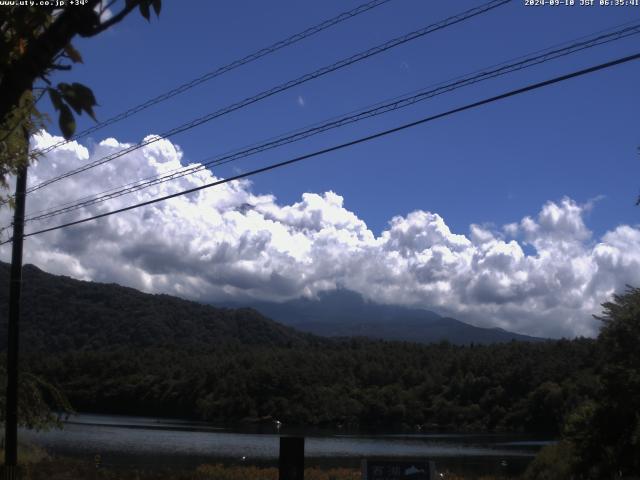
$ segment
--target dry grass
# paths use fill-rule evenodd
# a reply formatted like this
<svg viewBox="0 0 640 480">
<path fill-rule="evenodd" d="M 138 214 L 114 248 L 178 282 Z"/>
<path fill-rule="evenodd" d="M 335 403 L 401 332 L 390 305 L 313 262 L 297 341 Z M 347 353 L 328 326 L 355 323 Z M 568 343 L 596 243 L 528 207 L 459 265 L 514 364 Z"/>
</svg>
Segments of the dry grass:
<svg viewBox="0 0 640 480">
<path fill-rule="evenodd" d="M 196 472 L 199 475 L 203 475 L 197 480 L 278 480 L 278 469 L 273 467 L 269 468 L 264 468 L 248 466 L 236 466 L 228 467 L 217 464 L 215 465 L 203 465 L 199 467 Z M 306 468 L 304 476 L 305 480 L 360 480 L 360 473 L 359 469 L 338 468 L 327 469 L 313 468 Z"/>
<path fill-rule="evenodd" d="M 18 444 L 18 459 L 21 464 L 26 465 L 42 462 L 50 459 L 49 455 L 44 449 L 31 444 Z M 0 459 L 4 460 L 4 456 L 5 454 L 4 449 L 0 448 Z"/>
<path fill-rule="evenodd" d="M 45 458 L 41 460 L 28 462 L 22 457 L 20 472 L 20 480 L 78 480 L 82 479 L 93 480 L 278 480 L 278 469 L 273 467 L 239 466 L 225 466 L 220 464 L 202 465 L 194 470 L 162 470 L 158 469 L 150 470 L 145 470 L 122 468 L 103 468 L 96 470 L 95 466 L 90 463 L 71 459 L 57 459 Z M 305 469 L 305 480 L 360 480 L 360 471 L 356 469 L 339 468 L 325 469 L 315 467 Z"/>
<path fill-rule="evenodd" d="M 21 480 L 187 480 L 278 480 L 278 469 L 274 467 L 240 466 L 227 466 L 220 464 L 206 464 L 193 469 L 178 470 L 174 469 L 165 469 L 143 470 L 131 468 L 105 467 L 98 469 L 90 462 L 66 458 L 52 458 L 41 448 L 30 446 L 22 446 L 19 451 Z M 305 469 L 304 480 L 361 480 L 360 469 L 348 468 L 328 468 L 312 467 Z M 501 480 L 501 477 L 489 476 L 461 476 L 447 471 L 443 477 L 447 480 Z"/>
</svg>

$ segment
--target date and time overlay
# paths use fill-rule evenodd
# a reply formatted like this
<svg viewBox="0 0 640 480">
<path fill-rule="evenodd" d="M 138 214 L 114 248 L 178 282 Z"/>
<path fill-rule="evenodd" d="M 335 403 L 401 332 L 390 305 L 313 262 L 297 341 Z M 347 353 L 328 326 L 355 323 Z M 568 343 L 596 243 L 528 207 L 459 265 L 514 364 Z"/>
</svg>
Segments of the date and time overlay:
<svg viewBox="0 0 640 480">
<path fill-rule="evenodd" d="M 522 5 L 526 7 L 640 7 L 640 0 L 521 0 Z M 37 6 L 61 8 L 71 6 L 81 6 L 88 4 L 88 0 L 0 0 L 0 7 L 4 6 L 15 7 L 33 7 Z"/>
</svg>

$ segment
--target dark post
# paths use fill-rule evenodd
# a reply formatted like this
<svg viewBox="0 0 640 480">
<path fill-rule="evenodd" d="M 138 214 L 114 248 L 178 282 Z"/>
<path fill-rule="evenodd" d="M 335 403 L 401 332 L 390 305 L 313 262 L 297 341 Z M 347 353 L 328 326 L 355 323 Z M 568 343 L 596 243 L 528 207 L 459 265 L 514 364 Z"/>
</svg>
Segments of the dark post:
<svg viewBox="0 0 640 480">
<path fill-rule="evenodd" d="M 280 437 L 279 468 L 279 480 L 304 480 L 304 437 Z"/>
<path fill-rule="evenodd" d="M 5 421 L 5 473 L 6 479 L 12 479 L 16 477 L 17 459 L 17 438 L 18 378 L 18 356 L 19 334 L 20 301 L 22 278 L 22 262 L 24 223 L 28 157 L 19 169 L 16 184 L 12 247 L 12 259 L 10 277 L 8 333 L 7 366 L 6 416 Z M 25 130 L 26 147 L 28 152 L 29 135 Z"/>
</svg>

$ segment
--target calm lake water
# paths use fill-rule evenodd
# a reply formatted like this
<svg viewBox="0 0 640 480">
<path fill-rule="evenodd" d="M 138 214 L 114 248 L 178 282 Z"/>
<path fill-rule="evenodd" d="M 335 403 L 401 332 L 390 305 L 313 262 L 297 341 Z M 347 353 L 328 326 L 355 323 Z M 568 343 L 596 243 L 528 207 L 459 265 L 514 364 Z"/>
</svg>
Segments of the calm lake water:
<svg viewBox="0 0 640 480">
<path fill-rule="evenodd" d="M 359 466 L 361 458 L 380 457 L 419 457 L 434 460 L 439 468 L 480 473 L 518 473 L 529 463 L 535 454 L 549 440 L 501 434 L 489 435 L 407 433 L 380 433 L 372 434 L 306 429 L 302 431 L 283 426 L 279 431 L 272 425 L 257 427 L 243 427 L 231 430 L 204 423 L 141 417 L 81 414 L 69 418 L 64 429 L 46 432 L 20 431 L 20 438 L 43 447 L 53 454 L 93 459 L 96 454 L 101 455 L 103 465 L 127 465 L 139 467 L 191 467 L 204 463 L 244 463 L 276 465 L 281 435 L 304 435 L 306 463 L 310 465 L 339 466 Z"/>
</svg>

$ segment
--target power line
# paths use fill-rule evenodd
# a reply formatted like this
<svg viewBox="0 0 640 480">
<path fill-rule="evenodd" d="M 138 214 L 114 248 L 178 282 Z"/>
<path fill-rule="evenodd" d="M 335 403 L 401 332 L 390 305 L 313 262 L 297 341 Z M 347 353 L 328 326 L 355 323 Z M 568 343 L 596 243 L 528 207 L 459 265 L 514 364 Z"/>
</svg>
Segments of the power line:
<svg viewBox="0 0 640 480">
<path fill-rule="evenodd" d="M 30 193 L 61 180 L 96 167 L 150 144 L 194 128 L 212 120 L 314 79 L 335 71 L 408 42 L 489 11 L 493 9 L 511 2 L 511 0 L 492 0 L 487 3 L 463 12 L 431 25 L 396 38 L 382 44 L 339 61 L 310 73 L 284 83 L 238 102 L 174 128 L 160 135 L 104 157 L 82 167 L 77 168 L 28 188 L 27 193 Z"/>
<path fill-rule="evenodd" d="M 44 154 L 70 142 L 86 136 L 138 113 L 150 107 L 187 91 L 203 83 L 256 60 L 303 40 L 340 23 L 387 3 L 392 0 L 372 0 L 353 9 L 342 13 L 336 16 L 289 37 L 216 69 L 170 90 L 82 131 L 69 139 L 58 142 L 43 149 L 32 152 L 32 154 Z"/>
<path fill-rule="evenodd" d="M 431 86 L 436 87 L 445 85 L 449 82 L 454 82 L 475 74 L 487 74 L 488 69 L 501 70 L 497 67 L 510 67 L 509 63 L 523 60 L 532 61 L 531 56 L 543 57 L 550 56 L 541 61 L 521 67 L 525 68 L 588 48 L 619 40 L 638 33 L 638 25 L 628 26 L 638 21 L 630 21 L 571 40 L 542 49 L 496 64 L 477 70 L 472 73 L 456 77 Z M 201 167 L 208 167 L 228 162 L 217 163 L 227 158 L 232 154 L 234 155 L 266 144 L 257 142 L 248 146 L 225 153 L 223 158 L 215 157 L 209 157 L 198 163 L 202 164 L 194 167 L 182 167 L 166 172 L 162 176 L 156 175 L 136 180 L 117 187 L 113 187 L 105 191 L 61 203 L 56 206 L 33 212 L 31 219 L 36 221 L 36 214 L 52 212 L 63 207 L 97 199 L 102 202 L 102 196 L 109 196 L 103 200 L 111 199 L 113 195 L 118 196 L 122 190 L 128 187 L 141 189 L 156 184 L 156 182 L 183 172 L 187 174 L 199 171 Z M 354 110 L 342 115 L 298 129 L 264 140 L 270 143 L 274 140 L 281 140 L 284 135 L 298 134 L 303 131 L 343 118 L 349 115 L 362 112 L 363 110 L 381 106 L 385 103 L 401 100 L 410 95 L 423 93 L 425 89 L 420 89 L 378 103 L 364 108 Z M 572 50 L 565 52 L 560 50 Z"/>
<path fill-rule="evenodd" d="M 335 118 L 323 123 L 295 131 L 292 135 L 285 135 L 227 154 L 205 160 L 191 167 L 176 169 L 166 173 L 133 182 L 96 194 L 33 213 L 27 220 L 31 221 L 42 220 L 90 206 L 198 172 L 210 167 L 224 164 L 284 145 L 295 142 L 326 131 L 396 110 L 463 87 L 537 65 L 584 50 L 640 33 L 640 22 L 615 31 L 586 39 L 561 48 L 551 47 L 542 51 L 542 53 L 519 57 L 523 60 L 512 63 L 502 63 L 496 68 L 488 67 L 474 74 L 469 74 L 447 84 L 443 82 L 434 88 L 424 89 L 384 102 Z"/>
<path fill-rule="evenodd" d="M 610 32 L 614 29 L 628 26 L 637 21 L 635 20 L 597 31 L 589 35 L 585 35 L 569 41 L 563 42 L 558 44 L 507 60 L 498 64 L 494 64 L 483 69 L 477 70 L 472 73 L 479 73 L 491 69 L 505 65 L 510 62 L 520 60 L 532 55 L 550 51 L 557 48 L 568 45 L 572 42 L 578 42 L 606 32 Z M 32 215 L 50 211 L 65 206 L 93 199 L 104 194 L 109 194 L 120 189 L 136 185 L 140 182 L 145 182 L 149 180 L 154 180 L 159 177 L 155 175 L 153 176 L 136 180 L 120 186 L 111 188 L 105 191 L 61 203 L 56 206 L 33 212 Z M 423 91 L 421 90 L 416 90 L 402 96 L 398 96 L 373 105 L 377 106 L 389 101 L 400 99 L 407 95 Z M 439 83 L 433 86 L 443 85 L 447 82 L 461 79 L 468 75 L 459 76 Z M 598 43 L 598 45 L 623 38 L 637 32 L 633 32 L 628 35 L 622 36 Z M 165 173 L 167 175 L 182 171 L 185 167 L 181 167 Z M 351 111 L 343 115 L 359 112 L 363 109 L 360 109 Z M 200 162 L 207 162 L 215 157 L 210 157 Z M 308 128 L 321 124 L 319 122 L 304 128 Z M 264 141 L 269 141 L 280 137 L 272 137 Z M 248 147 L 259 145 L 261 143 L 257 142 Z M 297 129 L 292 132 L 297 132 L 304 129 Z M 329 119 L 334 120 L 340 116 Z M 185 168 L 190 171 L 192 167 Z M 238 149 L 232 151 L 234 152 L 238 150 Z M 0 202 L 1 204 L 7 202 Z"/>
<path fill-rule="evenodd" d="M 458 88 L 536 65 L 589 48 L 640 33 L 640 25 L 636 25 L 556 50 L 545 49 L 547 53 L 490 71 L 482 71 L 471 78 L 457 77 L 463 79 L 446 85 L 427 91 L 421 89 L 417 95 L 397 97 L 387 104 L 380 103 L 354 115 L 347 114 L 315 127 L 297 130 L 293 135 L 277 137 L 273 140 L 219 157 L 214 160 L 207 159 L 192 167 L 176 169 L 159 176 L 155 176 L 133 182 L 99 193 L 36 212 L 29 219 L 30 221 L 44 219 L 108 200 L 197 172 L 209 167 L 228 163 L 275 147 L 294 142 L 325 131 L 411 105 Z M 42 215 L 34 215 L 44 212 Z"/>
<path fill-rule="evenodd" d="M 23 236 L 28 237 L 61 229 L 95 220 L 181 196 L 279 168 L 332 152 L 370 141 L 379 138 L 445 117 L 504 99 L 598 71 L 639 59 L 640 52 L 632 55 L 624 57 L 537 83 L 531 84 L 527 86 L 446 111 L 442 113 L 430 116 L 386 130 L 330 147 L 257 169 L 225 179 L 203 185 L 186 190 L 97 215 L 28 233 Z M 5 244 L 13 240 L 9 239 L 1 244 Z"/>
</svg>

